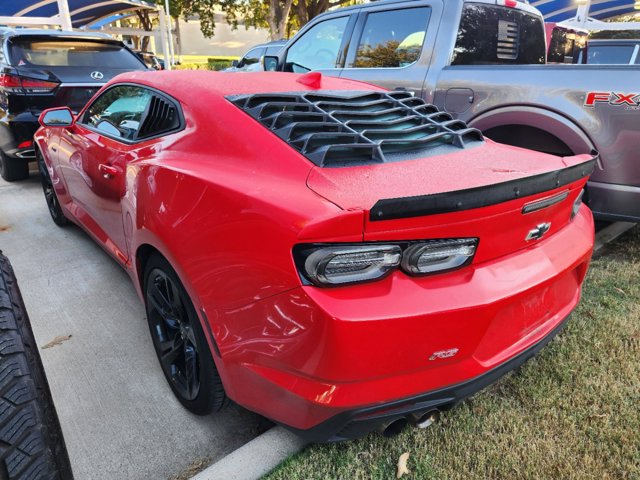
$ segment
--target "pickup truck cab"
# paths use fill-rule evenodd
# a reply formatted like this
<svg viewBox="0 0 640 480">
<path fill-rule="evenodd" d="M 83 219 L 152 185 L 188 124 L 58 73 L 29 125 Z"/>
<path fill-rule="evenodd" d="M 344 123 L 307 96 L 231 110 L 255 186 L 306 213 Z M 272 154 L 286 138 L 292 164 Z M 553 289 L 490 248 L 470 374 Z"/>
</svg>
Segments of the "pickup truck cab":
<svg viewBox="0 0 640 480">
<path fill-rule="evenodd" d="M 640 39 L 611 40 L 597 39 L 588 41 L 586 48 L 578 57 L 577 62 L 581 64 L 602 65 L 622 64 L 625 65 L 640 65 Z"/>
<path fill-rule="evenodd" d="M 391 89 L 408 91 L 445 110 L 499 142 L 563 156 L 598 151 L 601 157 L 587 189 L 589 205 L 599 219 L 640 221 L 640 157 L 637 146 L 640 141 L 640 66 L 546 65 L 545 27 L 541 13 L 528 4 L 511 0 L 382 0 L 376 2 L 335 10 L 315 18 L 295 35 L 276 57 L 265 57 L 265 69 L 298 72 L 319 71 L 324 74 L 363 81 Z"/>
</svg>

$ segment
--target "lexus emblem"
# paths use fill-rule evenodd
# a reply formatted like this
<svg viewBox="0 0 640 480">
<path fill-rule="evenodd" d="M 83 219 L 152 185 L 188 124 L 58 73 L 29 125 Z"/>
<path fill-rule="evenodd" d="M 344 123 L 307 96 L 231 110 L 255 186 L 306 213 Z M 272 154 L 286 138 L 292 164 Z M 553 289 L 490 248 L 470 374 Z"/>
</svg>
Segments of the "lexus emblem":
<svg viewBox="0 0 640 480">
<path fill-rule="evenodd" d="M 541 238 L 550 230 L 551 224 L 550 222 L 546 222 L 538 225 L 534 228 L 529 231 L 525 239 L 526 241 L 537 240 Z"/>
<path fill-rule="evenodd" d="M 92 79 L 97 80 L 102 80 L 104 77 L 103 73 L 99 71 L 95 71 L 90 74 L 90 75 Z"/>
</svg>

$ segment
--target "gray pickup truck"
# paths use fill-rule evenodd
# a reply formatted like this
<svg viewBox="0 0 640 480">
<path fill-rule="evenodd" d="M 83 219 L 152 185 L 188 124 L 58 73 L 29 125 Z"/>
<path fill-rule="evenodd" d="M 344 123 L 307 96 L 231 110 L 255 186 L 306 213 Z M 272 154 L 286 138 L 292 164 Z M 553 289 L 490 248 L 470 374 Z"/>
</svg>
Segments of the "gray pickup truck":
<svg viewBox="0 0 640 480">
<path fill-rule="evenodd" d="M 591 179 L 587 192 L 589 205 L 600 220 L 640 220 L 640 66 L 546 65 L 546 43 L 543 19 L 539 11 L 527 4 L 511 0 L 382 0 L 366 4 L 336 10 L 317 17 L 297 33 L 276 57 L 264 57 L 265 69 L 298 72 L 319 71 L 324 74 L 360 80 L 392 89 L 408 90 L 478 128 L 495 141 L 560 155 L 583 154 L 596 149 L 600 154 L 599 164 Z"/>
</svg>

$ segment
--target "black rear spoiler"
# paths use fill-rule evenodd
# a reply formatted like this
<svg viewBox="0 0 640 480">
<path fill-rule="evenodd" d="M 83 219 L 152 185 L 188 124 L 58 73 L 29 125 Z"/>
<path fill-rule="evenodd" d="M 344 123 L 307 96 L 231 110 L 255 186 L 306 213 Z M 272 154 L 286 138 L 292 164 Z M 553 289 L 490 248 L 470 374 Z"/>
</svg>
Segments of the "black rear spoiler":
<svg viewBox="0 0 640 480">
<path fill-rule="evenodd" d="M 370 211 L 370 221 L 378 221 L 413 217 L 454 212 L 484 207 L 552 190 L 590 176 L 593 172 L 599 155 L 593 150 L 591 159 L 574 166 L 541 174 L 496 184 L 444 193 L 378 200 Z"/>
</svg>

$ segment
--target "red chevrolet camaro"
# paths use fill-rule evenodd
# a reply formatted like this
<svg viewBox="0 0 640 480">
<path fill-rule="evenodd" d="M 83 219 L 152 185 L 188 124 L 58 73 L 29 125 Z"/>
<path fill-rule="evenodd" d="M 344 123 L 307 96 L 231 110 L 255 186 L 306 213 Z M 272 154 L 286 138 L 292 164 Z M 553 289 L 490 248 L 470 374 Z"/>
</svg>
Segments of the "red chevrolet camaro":
<svg viewBox="0 0 640 480">
<path fill-rule="evenodd" d="M 493 143 L 480 133 L 406 92 L 390 92 L 362 83 L 312 74 L 252 73 L 241 75 L 195 71 L 126 73 L 104 86 L 77 116 L 64 107 L 43 112 L 35 139 L 46 200 L 53 220 L 60 226 L 72 222 L 82 227 L 127 270 L 146 308 L 151 334 L 163 370 L 175 394 L 188 409 L 201 415 L 222 408 L 227 397 L 315 441 L 356 438 L 376 429 L 388 434 L 398 432 L 407 422 L 423 423 L 437 410 L 449 408 L 526 360 L 554 336 L 577 303 L 594 244 L 592 213 L 581 202 L 582 191 L 596 161 L 592 155 L 557 157 Z"/>
</svg>

